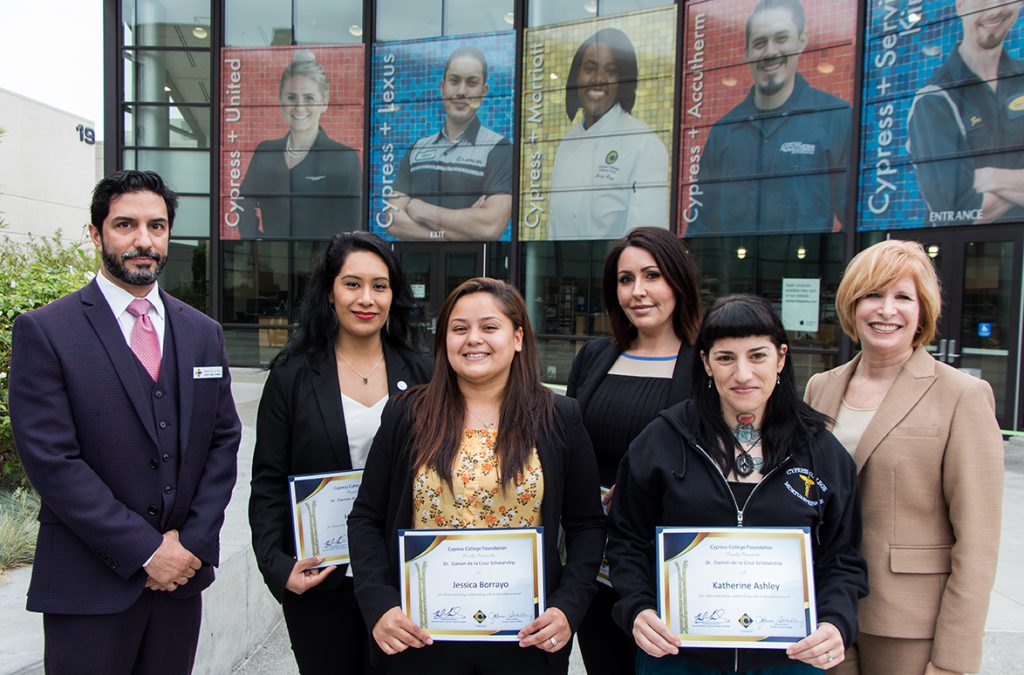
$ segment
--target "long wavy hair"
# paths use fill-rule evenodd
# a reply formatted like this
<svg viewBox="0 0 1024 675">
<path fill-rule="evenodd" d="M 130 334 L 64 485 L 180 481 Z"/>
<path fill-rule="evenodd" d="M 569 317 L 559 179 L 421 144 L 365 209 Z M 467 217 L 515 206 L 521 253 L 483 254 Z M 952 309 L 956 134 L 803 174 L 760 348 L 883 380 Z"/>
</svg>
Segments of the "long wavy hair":
<svg viewBox="0 0 1024 675">
<path fill-rule="evenodd" d="M 611 325 L 614 338 L 621 350 L 627 351 L 638 335 L 637 329 L 629 320 L 618 299 L 618 262 L 623 251 L 629 246 L 645 250 L 652 256 L 665 279 L 673 291 L 676 306 L 672 316 L 673 331 L 684 344 L 692 344 L 696 337 L 701 323 L 702 305 L 699 289 L 699 275 L 697 267 L 681 239 L 667 229 L 656 227 L 636 227 L 613 243 L 605 260 L 602 278 L 602 300 Z"/>
<path fill-rule="evenodd" d="M 476 293 L 488 293 L 495 299 L 501 311 L 512 323 L 514 328 L 523 330 L 522 349 L 514 354 L 501 404 L 495 450 L 498 461 L 500 483 L 504 489 L 525 469 L 541 435 L 550 431 L 554 418 L 553 394 L 541 383 L 539 360 L 533 332 L 522 296 L 514 286 L 497 279 L 478 277 L 463 282 L 448 295 L 437 318 L 434 376 L 430 382 L 414 389 L 417 395 L 412 405 L 412 440 L 411 447 L 415 448 L 414 471 L 426 467 L 435 471 L 451 487 L 454 460 L 460 446 L 464 427 L 465 401 L 447 353 L 447 331 L 454 308 L 460 299 Z"/>
<path fill-rule="evenodd" d="M 397 256 L 379 236 L 364 232 L 351 232 L 336 235 L 330 240 L 324 253 L 316 262 L 301 299 L 299 315 L 299 325 L 285 346 L 271 362 L 269 368 L 296 355 L 322 356 L 333 350 L 339 327 L 338 319 L 330 299 L 334 283 L 348 255 L 354 251 L 365 251 L 380 257 L 387 267 L 392 296 L 392 302 L 382 335 L 383 340 L 395 347 L 408 348 L 413 314 L 418 310 Z"/>
<path fill-rule="evenodd" d="M 792 354 L 788 353 L 777 383 L 768 400 L 760 431 L 765 473 L 777 467 L 789 455 L 807 453 L 813 436 L 828 425 L 829 418 L 805 403 L 795 388 Z M 718 299 L 705 317 L 694 347 L 701 356 L 709 354 L 715 342 L 722 339 L 767 336 L 778 350 L 789 343 L 781 321 L 766 299 L 755 295 L 735 294 Z M 736 451 L 743 449 L 724 420 L 721 400 L 717 388 L 706 373 L 702 358 L 696 358 L 693 365 L 691 392 L 699 417 L 699 438 L 707 451 L 727 476 L 732 468 Z"/>
</svg>

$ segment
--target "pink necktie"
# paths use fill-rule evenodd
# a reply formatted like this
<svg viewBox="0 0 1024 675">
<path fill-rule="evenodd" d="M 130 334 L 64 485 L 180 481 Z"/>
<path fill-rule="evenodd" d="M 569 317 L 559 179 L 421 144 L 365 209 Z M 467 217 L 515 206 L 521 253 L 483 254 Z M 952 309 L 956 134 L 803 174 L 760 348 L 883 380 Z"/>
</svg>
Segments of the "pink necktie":
<svg viewBox="0 0 1024 675">
<path fill-rule="evenodd" d="M 131 349 L 143 365 L 154 381 L 158 378 L 161 360 L 159 341 L 155 328 L 148 316 L 148 312 L 152 306 L 147 299 L 135 299 L 129 304 L 127 311 L 137 318 L 131 332 Z"/>
</svg>

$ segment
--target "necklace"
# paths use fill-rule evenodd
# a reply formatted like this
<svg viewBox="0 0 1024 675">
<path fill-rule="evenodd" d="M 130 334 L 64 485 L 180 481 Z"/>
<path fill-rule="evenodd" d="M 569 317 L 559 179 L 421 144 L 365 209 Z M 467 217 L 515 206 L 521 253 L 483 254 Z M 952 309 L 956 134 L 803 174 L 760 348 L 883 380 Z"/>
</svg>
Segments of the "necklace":
<svg viewBox="0 0 1024 675">
<path fill-rule="evenodd" d="M 310 151 L 311 146 L 301 149 L 295 149 L 292 144 L 292 139 L 290 133 L 286 140 L 286 152 L 290 157 L 297 158 L 302 158 Z"/>
<path fill-rule="evenodd" d="M 369 376 L 375 371 L 382 361 L 384 356 L 382 351 L 377 360 L 371 368 L 365 375 L 359 372 L 347 358 L 338 350 L 336 350 L 336 355 L 349 366 L 350 369 L 362 379 L 364 385 L 368 385 Z"/>
<path fill-rule="evenodd" d="M 750 476 L 755 470 L 760 471 L 764 465 L 763 458 L 753 456 L 750 451 L 760 443 L 761 437 L 760 431 L 753 428 L 754 414 L 742 414 L 737 416 L 737 425 L 733 430 L 734 436 L 741 446 L 739 453 L 735 457 L 734 465 L 737 475 L 743 478 Z"/>
<path fill-rule="evenodd" d="M 466 405 L 466 412 L 473 418 L 483 426 L 487 431 L 493 430 L 497 423 L 493 421 L 486 421 L 481 418 L 475 414 Z"/>
</svg>

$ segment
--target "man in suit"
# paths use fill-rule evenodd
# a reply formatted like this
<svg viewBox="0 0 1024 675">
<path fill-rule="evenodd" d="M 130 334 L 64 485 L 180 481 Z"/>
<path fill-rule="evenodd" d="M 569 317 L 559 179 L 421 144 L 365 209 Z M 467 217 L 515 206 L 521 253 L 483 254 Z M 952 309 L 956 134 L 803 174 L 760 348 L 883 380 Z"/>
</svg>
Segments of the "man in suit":
<svg viewBox="0 0 1024 675">
<path fill-rule="evenodd" d="M 45 661 L 47 673 L 189 673 L 194 660 L 201 616 L 200 592 L 214 581 L 212 567 L 219 563 L 219 532 L 235 480 L 240 427 L 231 394 L 222 330 L 216 322 L 158 289 L 157 278 L 166 261 L 177 198 L 156 173 L 125 170 L 100 181 L 93 193 L 89 232 L 104 261 L 98 275 L 88 285 L 37 310 L 19 316 L 14 325 L 10 389 L 10 412 L 16 446 L 27 475 L 41 496 L 40 525 L 27 609 L 44 613 Z"/>
</svg>

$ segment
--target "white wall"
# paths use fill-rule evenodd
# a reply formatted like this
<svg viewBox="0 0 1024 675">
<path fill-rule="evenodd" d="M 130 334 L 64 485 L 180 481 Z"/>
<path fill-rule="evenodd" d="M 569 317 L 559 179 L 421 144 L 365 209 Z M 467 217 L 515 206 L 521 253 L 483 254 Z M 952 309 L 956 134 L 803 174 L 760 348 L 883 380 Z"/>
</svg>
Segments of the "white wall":
<svg viewBox="0 0 1024 675">
<path fill-rule="evenodd" d="M 86 228 L 89 221 L 88 208 L 92 189 L 97 181 L 97 145 L 81 142 L 78 126 L 94 128 L 93 121 L 55 108 L 10 91 L 0 89 L 0 127 L 6 130 L 0 142 L 0 218 L 8 224 L 0 233 L 18 239 L 33 235 L 51 235 L 59 229 L 66 240 L 80 241 L 87 237 Z"/>
</svg>

